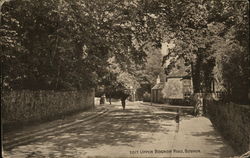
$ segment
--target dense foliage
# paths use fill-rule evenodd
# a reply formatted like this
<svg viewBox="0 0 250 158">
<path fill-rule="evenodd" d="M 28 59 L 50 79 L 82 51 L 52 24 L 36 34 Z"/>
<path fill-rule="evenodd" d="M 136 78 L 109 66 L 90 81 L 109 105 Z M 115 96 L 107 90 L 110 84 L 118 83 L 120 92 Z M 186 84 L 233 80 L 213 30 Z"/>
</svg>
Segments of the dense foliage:
<svg viewBox="0 0 250 158">
<path fill-rule="evenodd" d="M 174 56 L 177 58 L 184 58 L 187 65 L 191 65 L 194 88 L 194 92 L 211 92 L 212 88 L 210 83 L 215 82 L 216 84 L 217 91 L 223 92 L 225 97 L 230 98 L 230 100 L 243 103 L 244 101 L 246 103 L 248 99 L 247 95 L 249 90 L 249 72 L 250 68 L 249 63 L 249 13 L 249 3 L 246 1 L 224 1 L 214 0 L 210 1 L 204 0 L 190 0 L 188 1 L 147 1 L 146 5 L 144 6 L 149 15 L 153 15 L 155 23 L 160 25 L 158 33 L 159 32 L 165 31 L 165 36 L 161 37 L 162 41 L 174 41 L 175 46 L 168 54 L 164 56 L 164 60 L 167 61 Z M 176 60 L 171 60 L 171 62 L 167 68 L 167 71 L 173 67 Z"/>
<path fill-rule="evenodd" d="M 156 66 L 160 57 L 154 50 L 146 51 L 147 44 L 152 43 L 151 47 L 161 47 L 161 42 L 174 43 L 175 47 L 163 58 L 166 62 L 170 57 L 184 58 L 187 65 L 191 65 L 195 92 L 211 92 L 211 83 L 216 82 L 220 91 L 225 92 L 226 96 L 233 100 L 242 102 L 247 101 L 247 94 L 249 90 L 249 28 L 249 5 L 248 1 L 192 0 L 180 0 L 176 1 L 156 0 L 98 0 L 94 1 L 88 0 L 46 0 L 42 1 L 36 0 L 12 0 L 3 4 L 1 11 L 1 27 L 0 31 L 1 37 L 0 41 L 2 54 L 1 58 L 4 69 L 4 87 L 11 89 L 82 89 L 94 87 L 98 85 L 105 85 L 107 90 L 118 89 L 125 89 L 143 87 L 143 91 L 148 91 L 160 71 L 160 66 Z M 166 71 L 170 70 L 176 60 L 172 60 Z"/>
<path fill-rule="evenodd" d="M 135 9 L 136 5 L 129 1 L 105 1 L 101 0 L 95 1 L 86 0 L 84 1 L 76 0 L 72 1 L 68 0 L 47 0 L 43 1 L 35 0 L 23 0 L 21 1 L 11 1 L 2 5 L 1 37 L 1 43 L 2 59 L 4 70 L 4 87 L 12 89 L 62 89 L 82 89 L 94 87 L 103 81 L 106 74 L 110 72 L 108 68 L 110 64 L 109 59 L 114 58 L 123 73 L 128 74 L 131 65 L 133 66 L 142 63 L 145 57 L 145 54 L 140 45 L 142 37 L 140 31 L 135 31 L 140 19 L 135 17 L 137 9 Z"/>
</svg>

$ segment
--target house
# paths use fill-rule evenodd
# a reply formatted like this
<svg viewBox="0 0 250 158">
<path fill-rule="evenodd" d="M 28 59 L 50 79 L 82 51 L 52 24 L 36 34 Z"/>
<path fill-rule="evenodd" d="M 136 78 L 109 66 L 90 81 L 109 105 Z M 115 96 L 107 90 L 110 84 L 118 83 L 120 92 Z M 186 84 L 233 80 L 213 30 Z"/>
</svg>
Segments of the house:
<svg viewBox="0 0 250 158">
<path fill-rule="evenodd" d="M 163 96 L 162 89 L 163 91 L 164 86 L 164 82 L 162 82 L 160 81 L 160 77 L 159 74 L 156 82 L 156 84 L 152 89 L 152 93 L 151 91 L 152 95 L 152 102 L 154 102 L 158 103 L 162 102 Z"/>
<path fill-rule="evenodd" d="M 184 65 L 184 60 L 180 60 L 176 65 L 170 72 L 170 73 L 165 76 L 166 79 L 161 81 L 158 80 L 156 84 L 152 89 L 152 101 L 157 103 L 172 102 L 177 103 L 181 102 L 190 96 L 193 92 L 193 88 L 191 76 L 187 71 L 190 68 Z"/>
</svg>

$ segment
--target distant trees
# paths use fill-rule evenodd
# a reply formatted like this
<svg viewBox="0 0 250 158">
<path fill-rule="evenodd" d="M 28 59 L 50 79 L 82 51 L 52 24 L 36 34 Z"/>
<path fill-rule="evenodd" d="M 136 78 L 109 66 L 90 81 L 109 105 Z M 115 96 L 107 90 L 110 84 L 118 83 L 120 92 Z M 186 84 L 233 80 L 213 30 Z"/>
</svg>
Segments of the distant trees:
<svg viewBox="0 0 250 158">
<path fill-rule="evenodd" d="M 163 57 L 160 50 L 162 50 L 158 47 L 153 45 L 155 44 L 153 43 L 149 43 L 143 47 L 147 55 L 146 61 L 145 62 L 140 70 L 137 70 L 137 77 L 139 84 L 140 82 L 140 87 L 137 91 L 138 96 L 141 100 L 142 99 L 144 94 L 147 93 L 151 93 L 151 89 L 156 83 L 156 78 L 160 75 L 162 76 L 164 72 L 164 70 L 162 64 L 162 57 Z"/>
<path fill-rule="evenodd" d="M 137 69 L 131 68 L 136 65 L 134 64 L 131 60 L 129 64 L 125 64 L 122 66 L 126 66 L 126 70 L 123 69 L 117 62 L 115 58 L 111 58 L 108 60 L 109 64 L 107 68 L 107 72 L 103 78 L 102 77 L 99 84 L 104 86 L 103 93 L 106 93 L 106 97 L 107 96 L 115 98 L 120 98 L 125 95 L 125 96 L 129 96 L 131 93 L 131 91 L 140 87 L 138 80 L 135 76 L 135 70 Z"/>
</svg>

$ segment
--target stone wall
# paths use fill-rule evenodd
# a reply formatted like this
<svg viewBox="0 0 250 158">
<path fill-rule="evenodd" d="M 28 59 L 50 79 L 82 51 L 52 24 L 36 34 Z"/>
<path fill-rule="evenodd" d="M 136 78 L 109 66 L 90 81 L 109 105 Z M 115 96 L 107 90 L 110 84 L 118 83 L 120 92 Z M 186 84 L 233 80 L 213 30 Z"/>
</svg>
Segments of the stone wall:
<svg viewBox="0 0 250 158">
<path fill-rule="evenodd" d="M 50 119 L 64 114 L 76 112 L 80 110 L 88 109 L 94 106 L 94 90 L 82 91 L 63 91 L 65 92 L 59 91 L 35 91 L 24 90 L 20 91 L 16 91 L 4 92 L 2 98 L 2 120 L 4 125 L 21 124 L 28 123 L 28 122 L 44 120 Z"/>
<path fill-rule="evenodd" d="M 232 103 L 226 103 L 210 101 L 207 105 L 207 111 L 212 122 L 217 129 L 221 132 L 225 139 L 229 141 L 229 142 L 239 154 L 242 154 L 250 150 L 250 106 L 246 105 L 240 105 Z"/>
</svg>

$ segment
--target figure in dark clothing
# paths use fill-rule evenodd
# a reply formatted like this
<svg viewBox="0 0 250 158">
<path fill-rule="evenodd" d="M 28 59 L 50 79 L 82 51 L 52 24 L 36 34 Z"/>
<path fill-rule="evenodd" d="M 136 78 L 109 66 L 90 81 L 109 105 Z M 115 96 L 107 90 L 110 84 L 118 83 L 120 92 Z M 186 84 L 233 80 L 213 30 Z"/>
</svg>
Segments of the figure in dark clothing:
<svg viewBox="0 0 250 158">
<path fill-rule="evenodd" d="M 110 106 L 112 102 L 111 96 L 109 99 Z"/>
<path fill-rule="evenodd" d="M 123 109 L 124 110 L 125 110 L 126 102 L 126 100 L 129 95 L 124 95 L 121 97 L 121 101 Z"/>
<path fill-rule="evenodd" d="M 125 110 L 125 106 L 126 102 L 125 103 L 126 99 L 122 98 L 121 101 L 123 109 L 124 110 Z"/>
<path fill-rule="evenodd" d="M 105 104 L 105 98 L 106 98 L 104 94 L 103 94 L 100 99 L 100 104 Z"/>
<path fill-rule="evenodd" d="M 111 106 L 112 101 L 111 94 L 109 96 L 109 102 Z"/>
<path fill-rule="evenodd" d="M 179 123 L 180 121 L 180 109 L 178 107 L 177 112 L 175 119 L 176 123 Z"/>
</svg>

